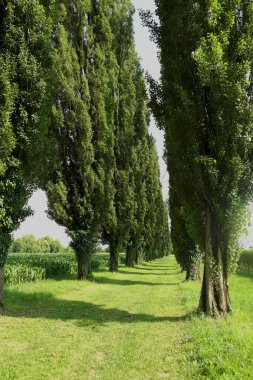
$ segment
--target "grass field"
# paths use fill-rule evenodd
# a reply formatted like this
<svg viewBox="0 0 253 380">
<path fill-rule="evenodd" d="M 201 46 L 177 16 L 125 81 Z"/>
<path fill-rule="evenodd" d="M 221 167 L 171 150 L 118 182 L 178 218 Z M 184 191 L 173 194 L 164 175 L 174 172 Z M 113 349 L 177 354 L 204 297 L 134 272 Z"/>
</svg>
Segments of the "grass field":
<svg viewBox="0 0 253 380">
<path fill-rule="evenodd" d="M 63 279 L 39 281 L 35 283 L 26 283 L 6 288 L 7 314 L 0 318 L 0 380 L 19 379 L 43 380 L 50 379 L 104 379 L 130 380 L 148 379 L 253 379 L 253 274 L 240 273 L 232 277 L 231 284 L 234 312 L 231 316 L 217 321 L 195 315 L 195 309 L 198 302 L 200 284 L 185 283 L 173 256 L 132 269 L 121 268 L 119 273 L 115 274 L 100 272 L 95 274 L 96 282 L 80 283 L 70 276 Z"/>
</svg>

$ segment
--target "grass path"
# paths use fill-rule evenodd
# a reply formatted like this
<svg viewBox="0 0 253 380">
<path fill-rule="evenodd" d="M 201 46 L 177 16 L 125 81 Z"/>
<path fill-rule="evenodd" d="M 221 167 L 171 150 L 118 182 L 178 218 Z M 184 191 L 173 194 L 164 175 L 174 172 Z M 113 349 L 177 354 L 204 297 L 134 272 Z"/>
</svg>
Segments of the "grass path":
<svg viewBox="0 0 253 380">
<path fill-rule="evenodd" d="M 183 282 L 184 275 L 180 273 L 174 257 L 169 257 L 132 269 L 121 268 L 119 273 L 113 274 L 106 272 L 96 273 L 96 283 L 81 283 L 71 278 L 60 280 L 50 280 L 10 287 L 6 291 L 7 315 L 0 318 L 0 380 L 24 379 L 29 380 L 101 379 L 106 380 L 173 379 L 177 380 L 202 379 L 252 379 L 253 365 L 253 276 L 249 274 L 239 274 L 232 277 L 232 296 L 234 308 L 234 314 L 218 321 L 197 316 L 193 313 L 198 301 L 200 284 Z"/>
<path fill-rule="evenodd" d="M 181 354 L 180 345 L 186 332 L 187 322 L 184 309 L 180 299 L 179 284 L 183 279 L 173 258 L 171 257 L 150 263 L 136 269 L 127 269 L 122 267 L 119 273 L 111 274 L 104 272 L 96 274 L 96 283 L 83 284 L 71 279 L 58 281 L 52 280 L 43 281 L 33 284 L 24 284 L 7 289 L 7 316 L 0 318 L 0 379 L 6 379 L 104 379 L 156 379 L 163 378 L 178 379 L 183 378 L 180 356 Z"/>
</svg>

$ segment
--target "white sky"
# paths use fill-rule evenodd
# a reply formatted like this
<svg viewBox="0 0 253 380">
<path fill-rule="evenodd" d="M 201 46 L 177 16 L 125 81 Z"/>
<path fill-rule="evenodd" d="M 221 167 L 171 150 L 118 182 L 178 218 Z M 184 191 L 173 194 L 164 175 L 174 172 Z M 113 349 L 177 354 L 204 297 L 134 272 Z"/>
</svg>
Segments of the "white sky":
<svg viewBox="0 0 253 380">
<path fill-rule="evenodd" d="M 23 236 L 27 234 L 32 234 L 37 238 L 49 235 L 54 239 L 60 240 L 63 245 L 69 245 L 69 239 L 63 227 L 61 227 L 47 217 L 46 213 L 47 205 L 47 201 L 45 193 L 40 190 L 35 192 L 29 203 L 34 211 L 34 215 L 26 220 L 14 234 L 15 238 Z M 155 79 L 159 79 L 160 67 L 157 57 L 157 50 L 155 44 L 150 41 L 148 30 L 142 26 L 138 11 L 140 9 L 148 9 L 154 12 L 155 8 L 154 0 L 133 0 L 133 4 L 136 10 L 134 17 L 134 23 L 136 46 L 144 70 L 149 72 Z M 164 198 L 166 199 L 168 195 L 168 175 L 165 164 L 162 158 L 163 154 L 163 143 L 164 145 L 163 133 L 157 129 L 152 118 L 150 128 L 150 133 L 155 137 L 159 158 L 159 159 Z M 253 211 L 252 209 L 250 225 L 248 232 L 248 236 L 242 241 L 245 246 L 253 246 Z"/>
<path fill-rule="evenodd" d="M 58 225 L 52 220 L 48 218 L 46 213 L 47 205 L 47 199 L 46 194 L 41 190 L 39 190 L 34 193 L 29 202 L 29 204 L 34 212 L 33 216 L 29 217 L 23 222 L 18 230 L 14 234 L 14 238 L 18 238 L 28 234 L 33 234 L 37 238 L 47 236 L 51 236 L 53 239 L 58 240 L 65 246 L 69 245 L 70 240 L 65 232 L 65 228 Z"/>
</svg>

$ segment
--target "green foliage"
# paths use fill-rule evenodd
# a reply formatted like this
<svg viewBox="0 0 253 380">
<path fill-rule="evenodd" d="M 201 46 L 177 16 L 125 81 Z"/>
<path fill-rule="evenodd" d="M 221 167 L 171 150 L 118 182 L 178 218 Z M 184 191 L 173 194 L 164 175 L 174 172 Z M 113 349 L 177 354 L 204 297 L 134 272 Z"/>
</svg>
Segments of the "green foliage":
<svg viewBox="0 0 253 380">
<path fill-rule="evenodd" d="M 118 70 L 113 43 L 113 37 L 111 29 L 111 20 L 114 15 L 114 2 L 102 1 L 98 3 L 91 3 L 85 0 L 77 2 L 75 11 L 68 2 L 61 4 L 62 15 L 58 16 L 54 42 L 55 46 L 52 57 L 52 72 L 49 87 L 53 103 L 50 129 L 55 139 L 59 157 L 57 170 L 52 175 L 47 187 L 49 199 L 49 214 L 60 224 L 66 227 L 72 241 L 79 265 L 79 271 L 80 279 L 90 274 L 90 261 L 101 226 L 107 223 L 114 223 L 114 207 L 113 203 L 114 189 L 112 182 L 114 173 L 114 121 L 115 105 L 117 101 L 116 92 L 116 82 Z M 56 11 L 60 11 L 57 4 Z"/>
<path fill-rule="evenodd" d="M 31 214 L 31 210 L 27 205 L 28 198 L 31 194 L 30 186 L 25 185 L 21 176 L 21 173 L 14 168 L 9 168 L 5 171 L 5 175 L 0 178 L 0 234 L 1 238 L 0 243 L 0 266 L 4 266 L 9 248 L 11 244 L 11 234 L 20 224 L 27 216 Z"/>
<path fill-rule="evenodd" d="M 114 183 L 115 193 L 114 200 L 116 219 L 104 226 L 104 240 L 109 243 L 111 250 L 111 270 L 117 270 L 117 254 L 122 248 L 127 250 L 127 265 L 132 265 L 141 258 L 153 258 L 162 256 L 167 253 L 169 240 L 167 211 L 162 198 L 161 186 L 159 182 L 159 176 L 158 159 L 154 142 L 148 133 L 149 115 L 145 85 L 144 75 L 135 49 L 133 27 L 133 9 L 130 1 L 123 1 L 124 6 L 119 7 L 119 15 L 113 23 L 113 27 L 116 50 L 116 57 L 119 69 L 117 88 L 118 92 L 118 100 L 115 111 L 115 166 Z"/>
<path fill-rule="evenodd" d="M 46 277 L 46 272 L 44 268 L 38 267 L 32 267 L 24 265 L 6 265 L 5 268 L 5 283 L 8 285 L 12 285 L 19 284 L 25 282 L 33 282 L 38 280 L 42 280 Z"/>
<path fill-rule="evenodd" d="M 1 43 L 0 56 L 1 71 L 0 78 L 0 95 L 1 99 L 0 106 L 0 224 L 0 266 L 4 265 L 9 247 L 11 243 L 11 234 L 30 213 L 27 202 L 32 192 L 34 183 L 33 169 L 40 158 L 35 156 L 31 161 L 31 154 L 33 150 L 32 142 L 43 124 L 39 123 L 41 109 L 45 99 L 46 75 L 46 60 L 50 37 L 50 21 L 46 16 L 43 6 L 37 1 L 22 0 L 18 2 L 14 1 L 2 1 L 0 5 L 1 9 L 1 22 L 0 39 Z"/>
<path fill-rule="evenodd" d="M 91 124 L 88 111 L 89 105 L 89 94 L 87 80 L 83 74 L 80 65 L 80 59 L 79 50 L 82 45 L 83 41 L 77 39 L 78 50 L 71 38 L 76 39 L 74 35 L 71 37 L 70 31 L 66 30 L 63 24 L 58 23 L 57 29 L 55 47 L 52 58 L 52 74 L 50 86 L 53 102 L 51 117 L 51 132 L 57 142 L 59 159 L 58 167 L 47 187 L 47 191 L 49 198 L 49 214 L 56 222 L 65 227 L 72 239 L 72 245 L 76 252 L 78 257 L 88 261 L 93 246 L 97 228 L 96 219 L 96 211 L 93 206 L 96 177 L 92 166 L 94 159 Z M 81 26 L 85 28 L 84 19 L 80 18 Z"/>
<path fill-rule="evenodd" d="M 138 62 L 135 50 L 133 34 L 132 16 L 133 10 L 130 0 L 125 0 L 122 2 L 117 2 L 111 24 L 113 35 L 113 43 L 115 59 L 117 66 L 117 76 L 115 84 L 115 91 L 116 97 L 114 105 L 114 155 L 115 159 L 113 183 L 114 189 L 114 194 L 113 199 L 115 211 L 115 216 L 108 223 L 104 225 L 104 233 L 105 241 L 110 244 L 111 257 L 110 270 L 117 270 L 117 259 L 119 251 L 124 247 L 129 239 L 130 229 L 134 222 L 134 215 L 135 211 L 132 169 L 134 157 L 134 124 L 136 104 L 135 72 L 138 68 Z"/>
<path fill-rule="evenodd" d="M 53 240 L 49 237 L 47 237 L 48 242 L 50 247 L 50 252 L 53 253 L 63 252 L 65 249 L 66 251 L 71 248 L 69 247 L 64 248 L 60 242 L 61 241 L 55 240 Z M 46 239 L 45 237 L 44 239 Z"/>
<path fill-rule="evenodd" d="M 171 236 L 173 251 L 177 261 L 180 265 L 183 271 L 186 271 L 186 276 L 187 280 L 194 279 L 194 273 L 197 268 L 200 264 L 202 254 L 200 250 L 190 236 L 187 229 L 187 218 L 185 214 L 184 209 L 179 201 L 176 189 L 175 182 L 176 178 L 174 177 L 170 184 L 170 194 L 169 203 L 170 207 L 171 229 Z"/>
<path fill-rule="evenodd" d="M 244 226 L 247 205 L 252 196 L 252 73 L 253 10 L 251 1 L 210 1 L 202 3 L 177 1 L 157 0 L 157 15 L 160 21 L 158 26 L 149 13 L 144 14 L 144 20 L 151 28 L 154 37 L 161 50 L 160 58 L 162 67 L 161 85 L 151 82 L 151 104 L 158 122 L 165 129 L 170 179 L 175 179 L 175 191 L 184 210 L 190 236 L 205 253 L 207 267 L 209 262 L 215 261 L 216 275 L 224 278 L 225 284 L 236 259 L 237 241 Z M 224 305 L 217 294 L 228 294 L 228 288 L 222 291 L 222 279 L 219 285 L 203 282 L 202 301 L 209 291 L 214 295 L 212 303 L 221 310 Z M 207 272 L 211 275 L 212 268 L 207 268 Z M 227 304 L 224 313 L 231 308 Z"/>
<path fill-rule="evenodd" d="M 253 250 L 251 249 L 247 250 L 243 250 L 239 252 L 239 257 L 237 270 L 241 272 L 252 272 L 253 270 Z"/>
<path fill-rule="evenodd" d="M 10 248 L 10 252 L 15 252 L 13 253 L 20 252 L 26 253 L 28 252 L 32 253 L 33 252 L 37 252 L 37 246 L 35 237 L 32 235 L 27 235 L 23 237 L 15 240 L 14 240 Z"/>
<path fill-rule="evenodd" d="M 10 266 L 18 267 L 18 266 L 30 268 L 39 268 L 43 269 L 45 277 L 46 278 L 50 277 L 54 277 L 76 273 L 76 265 L 75 258 L 73 254 L 41 254 L 37 253 L 29 254 L 24 254 L 21 253 L 17 254 L 10 254 L 6 263 Z"/>
<path fill-rule="evenodd" d="M 147 143 L 147 155 L 145 175 L 147 204 L 147 212 L 145 217 L 144 232 L 145 247 L 144 254 L 144 258 L 147 260 L 151 260 L 165 256 L 169 253 L 170 239 L 168 224 L 168 216 L 167 205 L 163 202 L 162 189 L 160 182 L 160 175 L 157 152 L 156 151 L 154 139 L 149 136 Z"/>
<path fill-rule="evenodd" d="M 162 199 L 157 157 L 154 144 L 148 134 L 149 117 L 144 77 L 135 49 L 133 26 L 133 8 L 130 0 L 92 2 L 88 0 L 80 0 L 74 4 L 63 0 L 59 3 L 22 0 L 18 2 L 12 1 L 1 4 L 1 19 L 2 23 L 0 60 L 2 71 L 0 76 L 1 96 L 0 118 L 1 122 L 0 199 L 1 266 L 5 261 L 10 242 L 10 234 L 31 211 L 26 206 L 27 200 L 36 186 L 41 185 L 46 189 L 48 196 L 48 215 L 65 228 L 72 240 L 72 246 L 77 256 L 79 277 L 84 278 L 91 274 L 91 257 L 101 230 L 105 231 L 106 239 L 114 248 L 117 260 L 119 251 L 127 246 L 133 247 L 137 255 L 147 249 L 149 258 L 159 257 L 167 252 L 168 238 L 167 211 Z M 59 252 L 63 247 L 48 238 L 35 240 L 31 235 L 22 240 L 14 242 L 12 249 L 16 252 Z M 41 164 L 38 159 L 47 146 L 49 152 L 43 154 L 44 159 Z M 145 236 L 146 226 L 149 234 L 146 242 Z M 160 224 L 160 229 L 152 229 Z"/>
<path fill-rule="evenodd" d="M 37 239 L 32 235 L 27 235 L 20 238 L 16 239 L 13 241 L 9 251 L 15 253 L 21 252 L 19 253 L 53 253 L 62 252 L 66 250 L 71 250 L 71 248 L 67 247 L 68 248 L 64 248 L 58 240 L 54 240 L 50 237 L 45 237 L 38 239 Z"/>
<path fill-rule="evenodd" d="M 49 254 L 45 253 L 12 253 L 8 255 L 7 264 L 10 275 L 11 281 L 13 284 L 15 281 L 15 273 L 17 273 L 17 282 L 21 282 L 23 268 L 27 268 L 27 277 L 32 276 L 32 271 L 34 268 L 36 272 L 38 268 L 42 270 L 43 278 L 56 278 L 60 276 L 72 275 L 76 274 L 77 270 L 77 265 L 74 253 L 53 253 Z M 94 254 L 92 258 L 92 270 L 100 270 L 108 268 L 109 255 L 105 253 L 100 253 L 98 254 Z M 124 254 L 120 254 L 119 258 L 122 265 L 124 261 Z M 15 268 L 12 270 L 11 268 Z M 25 273 L 24 276 L 25 279 Z"/>
<path fill-rule="evenodd" d="M 154 139 L 148 133 L 149 113 L 147 107 L 147 98 L 143 74 L 140 68 L 136 73 L 135 86 L 136 84 L 137 102 L 135 120 L 135 136 L 140 138 L 135 148 L 136 160 L 135 165 L 132 169 L 135 180 L 134 187 L 136 210 L 134 223 L 136 239 L 135 249 L 140 250 L 143 258 L 149 260 L 162 257 L 169 253 L 170 238 L 169 233 L 167 204 L 163 201 L 162 188 L 160 181 L 159 159 L 157 153 Z"/>
<path fill-rule="evenodd" d="M 0 122 L 1 126 L 0 133 L 0 153 L 1 151 L 0 160 L 0 176 L 4 173 L 6 169 L 6 161 L 9 157 L 15 145 L 15 141 L 14 130 L 13 132 L 11 121 L 9 116 L 13 110 L 14 105 L 15 91 L 15 87 L 11 86 L 11 81 L 9 69 L 11 66 L 10 59 L 2 54 L 0 56 L 1 73 L 0 74 L 0 105 L 1 103 L 0 112 Z"/>
<path fill-rule="evenodd" d="M 116 93 L 117 89 L 117 81 L 119 69 L 114 48 L 114 39 L 112 21 L 117 5 L 113 0 L 103 0 L 96 4 L 93 4 L 89 18 L 89 26 L 87 30 L 87 76 L 90 98 L 90 103 L 89 112 L 92 128 L 92 141 L 94 152 L 94 158 L 93 169 L 96 174 L 96 180 L 94 190 L 95 201 L 93 206 L 96 210 L 98 222 L 100 226 L 109 223 L 115 223 L 115 210 L 113 201 L 115 190 L 113 185 L 115 160 L 114 151 L 115 137 L 114 133 L 115 129 L 115 111 L 118 100 Z"/>
</svg>

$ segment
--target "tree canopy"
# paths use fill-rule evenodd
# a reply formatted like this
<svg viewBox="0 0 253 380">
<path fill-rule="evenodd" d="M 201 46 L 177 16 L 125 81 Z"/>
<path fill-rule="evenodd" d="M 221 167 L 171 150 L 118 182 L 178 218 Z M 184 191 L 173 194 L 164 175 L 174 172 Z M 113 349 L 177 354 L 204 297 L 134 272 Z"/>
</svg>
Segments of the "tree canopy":
<svg viewBox="0 0 253 380">
<path fill-rule="evenodd" d="M 24 0 L 19 2 L 2 0 L 0 4 L 1 13 L 0 18 L 1 27 L 0 34 L 0 62 L 1 66 L 0 81 L 0 119 L 1 123 L 0 128 L 0 237 L 0 313 L 3 308 L 2 284 L 3 280 L 3 267 L 6 261 L 7 254 L 11 241 L 11 234 L 32 211 L 27 206 L 27 202 L 35 185 L 33 176 L 31 174 L 31 167 L 29 158 L 32 151 L 32 143 L 41 126 L 39 122 L 41 109 L 45 96 L 46 80 L 46 70 L 45 53 L 49 46 L 50 34 L 50 22 L 47 18 L 43 7 L 38 0 L 32 2 Z M 36 160 L 33 160 L 33 165 L 36 166 Z"/>
</svg>

